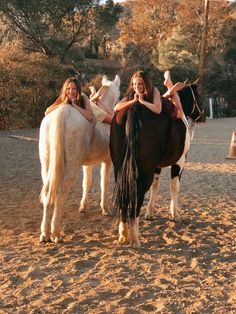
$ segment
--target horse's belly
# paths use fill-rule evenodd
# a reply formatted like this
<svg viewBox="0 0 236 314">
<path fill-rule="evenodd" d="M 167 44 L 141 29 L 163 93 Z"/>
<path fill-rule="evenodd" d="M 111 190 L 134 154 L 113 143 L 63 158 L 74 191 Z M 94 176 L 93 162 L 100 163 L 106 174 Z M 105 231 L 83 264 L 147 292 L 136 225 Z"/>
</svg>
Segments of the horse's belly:
<svg viewBox="0 0 236 314">
<path fill-rule="evenodd" d="M 100 145 L 95 145 L 91 146 L 89 150 L 86 158 L 83 164 L 86 165 L 93 165 L 98 164 L 110 158 L 109 146 L 108 143 L 103 143 Z"/>
<path fill-rule="evenodd" d="M 109 132 L 101 125 L 97 124 L 95 131 L 94 137 L 91 144 L 90 145 L 89 151 L 87 155 L 86 159 L 83 164 L 86 165 L 95 165 L 107 160 L 110 159 L 109 142 Z"/>
<path fill-rule="evenodd" d="M 188 130 L 185 126 L 182 130 L 182 132 L 178 134 L 177 131 L 175 136 L 176 136 L 180 139 L 177 141 L 173 140 L 173 138 L 169 141 L 168 145 L 168 149 L 166 149 L 161 159 L 162 160 L 159 160 L 157 164 L 157 168 L 161 168 L 173 165 L 179 161 L 182 157 L 186 155 L 189 150 L 190 146 L 190 135 Z"/>
</svg>

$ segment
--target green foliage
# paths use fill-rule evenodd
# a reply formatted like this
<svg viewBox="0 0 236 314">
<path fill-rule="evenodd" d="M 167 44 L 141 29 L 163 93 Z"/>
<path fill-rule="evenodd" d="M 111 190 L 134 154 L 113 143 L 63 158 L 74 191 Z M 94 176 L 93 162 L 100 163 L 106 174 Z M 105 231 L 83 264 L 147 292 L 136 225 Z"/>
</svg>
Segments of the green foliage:
<svg viewBox="0 0 236 314">
<path fill-rule="evenodd" d="M 115 5 L 113 0 L 107 0 L 104 6 L 99 6 L 98 15 L 97 17 L 103 28 L 109 30 L 109 28 L 113 26 L 118 22 L 120 13 L 122 12 L 122 8 L 119 4 L 119 3 L 116 4 Z"/>
<path fill-rule="evenodd" d="M 123 68 L 130 67 L 135 67 L 139 68 L 144 66 L 147 67 L 151 64 L 151 53 L 150 51 L 145 49 L 142 45 L 131 43 L 127 43 L 123 46 L 122 57 L 122 66 Z"/>
<path fill-rule="evenodd" d="M 207 81 L 206 87 L 206 91 L 208 95 L 214 98 L 219 98 L 224 99 L 225 106 L 223 110 L 222 108 L 223 115 L 228 116 L 236 116 L 236 101 L 235 103 L 236 95 L 236 64 L 223 64 L 215 61 L 211 68 L 211 70 L 207 73 L 205 81 Z"/>
<path fill-rule="evenodd" d="M 207 84 L 206 85 L 208 95 L 212 95 L 216 98 L 220 98 L 224 99 L 225 105 L 223 112 L 224 115 L 229 116 L 236 116 L 236 61 L 236 28 L 234 25 L 230 31 L 227 37 L 226 46 L 224 52 L 221 57 L 217 56 L 211 56 L 212 61 L 206 77 Z"/>
<path fill-rule="evenodd" d="M 160 69 L 164 70 L 168 68 L 169 69 L 174 67 L 178 67 L 182 69 L 189 68 L 195 70 L 197 66 L 198 62 L 198 56 L 191 51 L 191 47 L 189 46 L 185 36 L 183 36 L 178 28 L 174 28 L 170 37 L 164 42 L 160 46 L 159 50 L 159 54 L 157 58 L 153 57 L 154 64 L 156 64 Z"/>
<path fill-rule="evenodd" d="M 119 3 L 114 4 L 113 0 L 108 0 L 105 4 L 100 6 L 96 6 L 93 10 L 90 11 L 90 21 L 91 19 L 90 28 L 90 39 L 89 44 L 86 50 L 86 57 L 95 59 L 99 57 L 108 57 L 110 53 L 110 49 L 109 48 L 111 44 L 115 26 L 119 19 L 120 13 L 122 12 L 122 8 Z"/>
<path fill-rule="evenodd" d="M 17 33 L 21 33 L 26 48 L 32 51 L 39 52 L 48 56 L 54 55 L 59 56 L 64 58 L 66 54 L 74 44 L 83 38 L 88 35 L 86 26 L 88 13 L 95 1 L 89 0 L 82 0 L 84 1 L 74 0 L 67 1 L 61 0 L 56 0 L 52 1 L 44 0 L 33 0 L 29 1 L 25 0 L 2 0 L 0 3 L 0 12 L 2 12 L 7 19 L 9 26 Z"/>
</svg>

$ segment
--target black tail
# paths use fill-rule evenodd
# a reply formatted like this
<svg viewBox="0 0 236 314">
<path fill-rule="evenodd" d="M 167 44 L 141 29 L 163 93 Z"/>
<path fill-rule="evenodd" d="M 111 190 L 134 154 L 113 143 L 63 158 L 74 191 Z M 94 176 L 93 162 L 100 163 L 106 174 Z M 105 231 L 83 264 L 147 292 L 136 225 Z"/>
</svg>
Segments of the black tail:
<svg viewBox="0 0 236 314">
<path fill-rule="evenodd" d="M 130 221 L 130 218 L 134 218 L 137 217 L 137 211 L 138 189 L 137 183 L 138 177 L 137 154 L 139 147 L 138 143 L 141 125 L 136 106 L 128 110 L 126 125 L 125 124 L 126 132 L 126 142 L 124 152 L 123 162 L 121 167 L 118 172 L 116 185 L 115 192 L 115 207 L 118 211 L 119 215 L 123 222 Z"/>
</svg>

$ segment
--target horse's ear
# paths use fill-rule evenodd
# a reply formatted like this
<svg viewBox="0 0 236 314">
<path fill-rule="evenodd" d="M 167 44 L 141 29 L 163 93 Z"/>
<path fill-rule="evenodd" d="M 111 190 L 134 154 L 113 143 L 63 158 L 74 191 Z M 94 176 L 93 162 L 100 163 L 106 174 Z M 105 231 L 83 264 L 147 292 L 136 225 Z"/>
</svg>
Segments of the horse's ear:
<svg viewBox="0 0 236 314">
<path fill-rule="evenodd" d="M 102 80 L 102 86 L 108 85 L 108 80 L 106 75 L 103 75 Z"/>
<path fill-rule="evenodd" d="M 185 85 L 189 84 L 188 83 L 188 78 L 182 83 Z"/>
<path fill-rule="evenodd" d="M 118 74 L 116 74 L 114 81 L 118 88 L 120 85 L 120 78 Z"/>
<path fill-rule="evenodd" d="M 197 78 L 193 83 L 192 81 L 192 85 L 194 85 L 198 86 L 200 83 L 200 78 Z"/>
<path fill-rule="evenodd" d="M 96 94 L 96 90 L 94 86 L 89 86 L 89 89 L 91 93 L 90 96 L 90 98 L 94 96 Z"/>
</svg>

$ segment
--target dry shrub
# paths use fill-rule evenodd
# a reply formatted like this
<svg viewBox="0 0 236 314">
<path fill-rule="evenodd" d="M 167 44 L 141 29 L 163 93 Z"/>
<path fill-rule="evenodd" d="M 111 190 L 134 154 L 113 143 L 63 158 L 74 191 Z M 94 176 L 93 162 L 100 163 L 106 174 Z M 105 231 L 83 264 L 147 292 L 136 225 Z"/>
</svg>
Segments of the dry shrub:
<svg viewBox="0 0 236 314">
<path fill-rule="evenodd" d="M 101 81 L 103 74 L 107 74 L 110 79 L 114 79 L 117 69 L 112 69 L 93 64 L 92 65 L 82 62 L 78 65 L 79 68 L 77 72 L 75 66 L 63 65 L 55 58 L 49 58 L 37 53 L 24 53 L 20 41 L 16 40 L 14 42 L 8 43 L 0 46 L 0 130 L 5 130 L 23 128 L 35 128 L 39 127 L 41 121 L 44 116 L 45 109 L 57 98 L 63 83 L 70 76 L 78 75 L 81 81 L 83 90 L 88 96 L 90 93 L 89 86 L 93 85 L 97 90 L 101 85 Z"/>
<path fill-rule="evenodd" d="M 90 91 L 89 87 L 92 86 L 94 86 L 97 91 L 101 86 L 102 76 L 103 75 L 99 74 L 97 75 L 96 75 L 94 79 L 93 79 L 88 82 L 84 83 L 82 87 L 83 87 L 83 91 L 89 96 L 90 95 Z"/>
<path fill-rule="evenodd" d="M 28 54 L 24 54 L 19 41 L 14 42 L 0 47 L 0 130 L 23 128 L 33 128 L 38 127 L 44 115 L 45 110 L 56 98 L 64 81 L 67 77 L 75 74 L 73 68 L 68 66 L 62 65 L 55 59 L 51 58 L 47 58 L 39 54 L 34 53 Z"/>
</svg>

